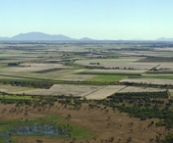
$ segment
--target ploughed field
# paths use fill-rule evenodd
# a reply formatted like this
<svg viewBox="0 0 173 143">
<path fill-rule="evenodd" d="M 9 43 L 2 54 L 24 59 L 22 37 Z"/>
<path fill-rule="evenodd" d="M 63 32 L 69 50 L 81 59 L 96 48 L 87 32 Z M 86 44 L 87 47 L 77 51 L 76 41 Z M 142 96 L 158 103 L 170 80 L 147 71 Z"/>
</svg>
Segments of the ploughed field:
<svg viewBox="0 0 173 143">
<path fill-rule="evenodd" d="M 100 86 L 86 85 L 78 85 L 60 84 L 54 84 L 53 86 L 48 89 L 35 88 L 31 87 L 26 87 L 7 85 L 0 85 L 0 92 L 6 94 L 13 95 L 17 95 L 40 96 L 61 96 L 63 95 L 68 97 L 69 96 L 84 98 L 89 99 L 104 99 L 109 96 L 116 93 L 123 92 L 121 93 L 132 92 L 153 92 L 166 91 L 166 89 L 155 88 L 145 87 L 128 86 L 122 85 L 104 85 Z M 171 88 L 170 91 L 172 92 Z"/>
</svg>

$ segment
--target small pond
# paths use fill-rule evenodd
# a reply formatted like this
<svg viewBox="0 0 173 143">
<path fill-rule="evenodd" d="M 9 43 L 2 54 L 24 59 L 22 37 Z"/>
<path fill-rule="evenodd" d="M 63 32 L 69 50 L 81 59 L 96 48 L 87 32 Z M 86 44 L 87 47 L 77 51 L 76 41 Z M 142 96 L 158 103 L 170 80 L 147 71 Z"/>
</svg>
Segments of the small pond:
<svg viewBox="0 0 173 143">
<path fill-rule="evenodd" d="M 38 136 L 55 137 L 61 136 L 66 137 L 71 137 L 72 133 L 72 127 L 70 125 L 66 124 L 59 124 L 55 122 L 48 121 L 45 121 L 45 124 L 43 123 L 44 121 L 37 123 L 28 123 L 28 121 L 21 120 L 16 123 L 18 124 L 14 123 L 9 123 L 9 127 L 7 131 L 1 132 L 0 133 L 0 143 L 3 142 L 8 143 L 12 143 L 12 141 L 10 139 L 11 137 L 16 136 L 29 136 L 27 135 Z M 33 122 L 32 119 L 31 121 Z M 7 124 L 6 122 L 5 124 Z"/>
</svg>

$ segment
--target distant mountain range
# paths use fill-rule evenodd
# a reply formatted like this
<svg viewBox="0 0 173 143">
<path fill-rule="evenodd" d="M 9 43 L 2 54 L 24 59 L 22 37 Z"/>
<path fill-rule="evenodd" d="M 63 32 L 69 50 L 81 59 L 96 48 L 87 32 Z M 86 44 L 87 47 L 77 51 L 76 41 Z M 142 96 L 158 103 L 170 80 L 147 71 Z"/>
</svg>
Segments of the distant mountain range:
<svg viewBox="0 0 173 143">
<path fill-rule="evenodd" d="M 73 38 L 63 35 L 52 35 L 39 32 L 32 32 L 28 33 L 22 33 L 9 38 L 10 37 L 0 37 L 0 40 L 3 41 L 72 41 L 76 40 L 85 41 L 89 41 L 93 40 L 93 39 L 85 37 L 80 39 L 77 39 Z"/>
<path fill-rule="evenodd" d="M 0 37 L 0 40 L 8 40 L 10 38 L 6 37 Z"/>
<path fill-rule="evenodd" d="M 64 35 L 52 35 L 40 32 L 31 32 L 29 33 L 23 33 L 16 35 L 12 37 L 0 37 L 0 41 L 92 41 L 95 40 L 87 37 L 86 37 L 79 39 L 72 38 Z M 166 38 L 162 37 L 155 40 L 156 41 L 173 41 L 173 38 Z M 132 39 L 134 40 L 129 40 L 129 41 L 145 41 L 147 40 L 139 39 Z M 122 41 L 128 41 L 128 40 L 121 40 Z"/>
<path fill-rule="evenodd" d="M 173 41 L 173 38 L 168 38 L 163 37 L 156 39 L 156 41 Z"/>
</svg>

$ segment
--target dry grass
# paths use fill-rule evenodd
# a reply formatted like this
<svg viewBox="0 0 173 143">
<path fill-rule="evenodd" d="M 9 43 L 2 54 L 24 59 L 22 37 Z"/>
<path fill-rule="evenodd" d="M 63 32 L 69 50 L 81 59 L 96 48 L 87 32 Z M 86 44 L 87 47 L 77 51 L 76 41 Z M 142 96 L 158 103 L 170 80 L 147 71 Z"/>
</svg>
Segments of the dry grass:
<svg viewBox="0 0 173 143">
<path fill-rule="evenodd" d="M 89 107 L 86 103 L 80 110 L 73 110 L 69 107 L 65 108 L 58 104 L 50 108 L 36 107 L 35 108 L 31 107 L 16 107 L 13 105 L 4 105 L 0 104 L 0 112 L 4 111 L 2 110 L 7 109 L 0 115 L 0 119 L 6 119 L 37 118 L 42 118 L 50 114 L 54 114 L 61 115 L 65 119 L 69 113 L 71 117 L 68 121 L 68 123 L 76 124 L 85 127 L 93 132 L 93 139 L 83 139 L 78 140 L 72 139 L 59 139 L 44 137 L 13 137 L 14 140 L 18 141 L 18 143 L 37 143 L 37 140 L 41 140 L 45 143 L 82 143 L 105 143 L 109 142 L 110 138 L 114 138 L 113 143 L 126 143 L 130 136 L 132 143 L 149 143 L 149 139 L 155 138 L 156 132 L 166 133 L 164 128 L 152 126 L 153 127 L 148 128 L 148 124 L 152 121 L 157 122 L 157 120 L 155 119 L 142 121 L 136 118 L 132 118 L 128 116 L 128 115 L 124 113 L 120 113 L 109 108 L 103 109 L 103 107 L 93 109 L 89 109 Z M 28 113 L 27 117 L 23 115 L 26 109 Z M 10 113 L 10 109 L 16 109 L 16 111 Z"/>
</svg>

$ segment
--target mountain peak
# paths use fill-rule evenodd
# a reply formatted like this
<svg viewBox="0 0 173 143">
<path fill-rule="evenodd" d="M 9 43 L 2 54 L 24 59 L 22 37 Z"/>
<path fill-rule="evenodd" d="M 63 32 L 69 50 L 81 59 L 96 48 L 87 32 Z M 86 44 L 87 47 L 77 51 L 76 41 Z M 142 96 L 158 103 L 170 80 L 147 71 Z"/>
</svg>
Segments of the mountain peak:
<svg viewBox="0 0 173 143">
<path fill-rule="evenodd" d="M 79 40 L 86 41 L 92 41 L 93 39 L 86 37 L 84 37 Z"/>
<path fill-rule="evenodd" d="M 74 39 L 64 35 L 52 35 L 40 32 L 30 32 L 28 33 L 21 33 L 17 35 L 10 38 L 10 40 L 26 41 L 44 41 L 42 40 L 49 41 L 64 40 L 74 40 Z"/>
<path fill-rule="evenodd" d="M 41 32 L 29 32 L 27 33 L 19 33 L 19 34 L 14 36 L 10 38 L 6 37 L 0 37 L 0 39 L 1 41 L 6 40 L 7 42 L 7 40 L 11 41 L 9 40 L 14 41 L 69 41 L 78 40 L 85 41 L 89 41 L 93 40 L 87 37 L 85 37 L 81 39 L 77 39 L 66 36 L 61 34 L 55 35 L 48 34 Z"/>
</svg>

